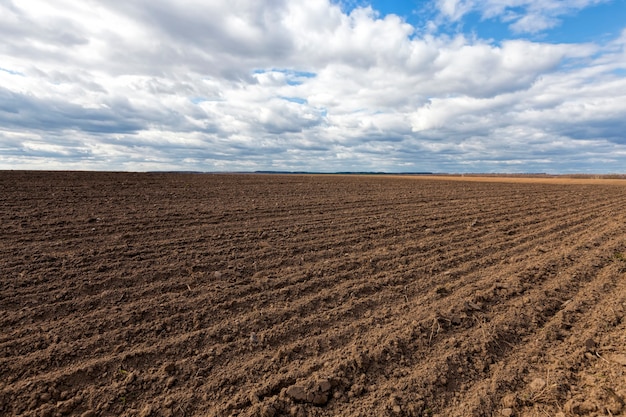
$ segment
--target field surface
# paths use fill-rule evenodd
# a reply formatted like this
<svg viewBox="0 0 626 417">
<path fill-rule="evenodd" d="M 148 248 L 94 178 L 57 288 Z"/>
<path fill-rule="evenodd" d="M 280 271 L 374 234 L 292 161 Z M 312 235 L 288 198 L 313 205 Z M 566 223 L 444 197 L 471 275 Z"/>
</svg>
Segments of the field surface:
<svg viewBox="0 0 626 417">
<path fill-rule="evenodd" d="M 381 176 L 229 175 L 33 172 L 0 172 L 0 416 L 265 416 L 626 416 L 626 181 L 538 181 Z"/>
</svg>

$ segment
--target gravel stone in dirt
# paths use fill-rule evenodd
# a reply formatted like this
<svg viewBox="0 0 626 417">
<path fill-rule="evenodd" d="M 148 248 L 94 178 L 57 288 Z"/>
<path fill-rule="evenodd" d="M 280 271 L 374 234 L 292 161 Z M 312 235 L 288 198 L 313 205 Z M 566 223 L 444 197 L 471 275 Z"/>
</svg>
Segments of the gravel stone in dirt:
<svg viewBox="0 0 626 417">
<path fill-rule="evenodd" d="M 626 413 L 626 188 L 623 181 L 495 178 L 298 175 L 245 175 L 4 171 L 0 175 L 0 415 L 13 416 L 491 416 L 617 416 Z"/>
</svg>

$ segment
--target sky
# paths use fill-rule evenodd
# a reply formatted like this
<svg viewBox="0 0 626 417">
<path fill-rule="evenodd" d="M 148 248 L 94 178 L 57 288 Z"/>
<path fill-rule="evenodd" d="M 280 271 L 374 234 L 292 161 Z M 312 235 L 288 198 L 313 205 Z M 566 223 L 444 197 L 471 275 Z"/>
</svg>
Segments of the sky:
<svg viewBox="0 0 626 417">
<path fill-rule="evenodd" d="M 0 169 L 164 171 L 253 171 L 262 170 L 332 172 L 342 171 L 488 173 L 626 173 L 626 0 L 131 0 L 0 0 Z"/>
</svg>

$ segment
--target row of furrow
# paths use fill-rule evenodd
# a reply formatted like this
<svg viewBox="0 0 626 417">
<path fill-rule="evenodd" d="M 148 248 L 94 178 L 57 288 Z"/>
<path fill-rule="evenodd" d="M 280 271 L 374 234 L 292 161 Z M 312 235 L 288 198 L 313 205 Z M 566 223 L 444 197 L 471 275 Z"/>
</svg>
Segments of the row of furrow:
<svg viewBox="0 0 626 417">
<path fill-rule="evenodd" d="M 554 208 L 552 207 L 546 207 L 545 210 L 546 211 L 554 212 Z M 504 212 L 501 208 L 499 211 L 501 213 L 506 213 L 506 209 Z M 341 224 L 337 225 L 340 226 L 341 226 Z M 514 212 L 517 213 L 517 211 Z M 463 210 L 466 211 L 468 210 Z M 443 217 L 442 215 L 441 217 Z"/>
<path fill-rule="evenodd" d="M 347 209 L 367 212 L 369 207 L 380 210 L 381 206 L 377 201 L 373 202 L 368 198 L 361 201 L 351 202 L 344 201 L 341 207 L 337 207 L 325 205 L 318 203 L 314 206 L 303 206 L 299 205 L 286 207 L 282 208 L 282 211 L 287 212 L 291 210 L 295 210 L 300 213 L 306 212 L 307 208 L 311 211 L 317 207 L 324 208 L 323 212 L 336 218 L 338 213 L 345 212 Z M 248 217 L 253 216 L 258 217 L 264 215 L 268 218 L 272 219 L 281 212 L 281 207 L 268 208 L 263 213 L 253 209 L 240 210 L 241 217 Z M 219 218 L 215 218 L 216 223 L 220 223 L 231 218 L 236 217 L 234 213 L 223 213 Z M 401 204 L 395 202 L 388 205 L 395 207 Z M 145 225 L 153 224 L 155 220 L 148 220 Z M 162 215 L 163 220 L 167 220 L 167 212 Z M 425 204 L 431 203 L 428 201 L 424 201 Z M 132 226 L 132 224 L 124 224 L 127 226 Z M 235 218 L 235 221 L 239 220 Z"/>
<path fill-rule="evenodd" d="M 112 335 L 100 335 L 92 339 L 90 343 L 84 344 L 90 340 L 82 340 L 78 342 L 73 342 L 74 350 L 80 352 L 89 352 L 97 346 L 101 340 L 108 340 L 115 344 L 119 341 Z M 44 354 L 39 363 L 35 360 L 31 360 L 27 363 L 21 362 L 17 366 L 24 369 L 38 369 L 39 377 L 44 380 L 48 379 L 48 374 L 40 372 L 46 368 L 44 362 L 48 356 Z M 274 324 L 289 330 L 289 321 L 293 315 L 289 310 L 285 310 L 278 318 L 274 320 Z M 180 334 L 176 334 L 169 338 L 162 339 L 162 349 L 171 350 L 178 350 L 170 343 L 180 344 Z M 127 343 L 133 347 L 133 352 L 141 352 L 141 346 L 149 346 L 149 342 L 143 343 L 139 340 L 131 340 Z M 266 342 L 269 344 L 277 343 L 282 345 L 286 344 L 279 333 L 273 338 L 268 338 Z M 231 320 L 226 322 L 221 322 L 215 326 L 219 329 L 225 329 L 233 325 Z M 144 334 L 149 326 L 141 326 L 133 331 L 137 335 Z M 336 326 L 336 321 L 330 316 L 326 323 L 326 327 Z M 171 320 L 183 319 L 187 316 L 185 313 L 179 313 Z M 58 356 L 54 359 L 61 363 L 67 363 L 62 356 Z M 68 353 L 68 360 L 76 354 L 74 353 Z M 202 333 L 206 335 L 207 331 L 205 329 Z M 334 313 L 333 318 L 339 313 Z M 190 333 L 199 334 L 195 331 Z M 36 354 L 30 356 L 41 356 Z M 275 327 L 271 326 L 274 332 Z M 205 337 L 205 342 L 209 341 Z M 228 349 L 232 354 L 232 349 Z M 97 357 L 92 359 L 97 361 Z M 89 359 L 88 355 L 84 358 Z M 219 332 L 215 336 L 219 336 Z M 106 346 L 105 348 L 100 350 L 106 350 Z M 25 360 L 30 358 L 22 358 Z"/>
<path fill-rule="evenodd" d="M 542 328 L 558 310 L 552 310 L 554 302 L 546 292 L 549 287 L 559 288 L 563 285 L 550 280 L 537 283 L 525 292 L 526 297 L 532 294 L 536 304 L 545 306 L 546 310 L 538 309 L 529 309 L 520 298 L 520 294 L 506 300 L 506 305 L 502 301 L 492 306 L 496 309 L 488 312 L 486 317 L 483 312 L 473 313 L 480 315 L 482 320 L 489 319 L 503 323 L 502 328 L 497 328 L 486 334 L 481 326 L 477 325 L 478 321 L 470 321 L 471 327 L 458 333 L 445 328 L 444 333 L 436 332 L 428 349 L 416 350 L 416 355 L 411 358 L 414 365 L 420 364 L 419 368 L 408 364 L 408 369 L 420 369 L 416 372 L 409 372 L 409 378 L 415 380 L 434 379 L 435 386 L 444 384 L 451 380 L 462 382 L 464 377 L 469 383 L 473 379 L 483 379 L 485 370 L 478 372 L 467 369 L 468 364 L 463 362 L 463 358 L 472 357 L 475 352 L 471 351 L 466 352 L 455 350 L 455 361 L 450 362 L 450 357 L 442 357 L 441 353 L 451 338 L 468 341 L 481 340 L 483 346 L 492 350 L 497 346 L 497 350 L 487 352 L 497 360 L 503 360 L 511 351 L 512 347 L 520 344 L 534 332 Z M 596 249 L 595 253 L 599 256 L 605 252 L 621 246 L 620 233 L 616 233 L 607 245 Z M 562 305 L 567 298 L 579 293 L 581 284 L 575 281 L 567 291 L 559 293 L 558 305 Z M 403 323 L 395 327 L 386 325 L 385 330 L 390 338 L 402 337 Z M 565 268 L 565 274 L 573 277 L 577 276 L 576 271 L 587 268 L 585 265 L 571 264 Z M 597 268 L 604 268 L 611 263 L 607 259 L 600 265 L 591 260 L 589 261 Z M 471 292 L 465 292 L 457 302 L 461 306 L 464 299 L 470 299 Z M 408 335 L 403 342 L 409 346 L 413 346 Z M 425 311 L 429 311 L 427 301 L 420 304 Z M 415 318 L 425 317 L 421 310 L 416 312 Z M 431 396 L 431 400 L 438 401 L 440 405 L 445 405 L 441 398 L 436 399 Z M 430 357 L 429 352 L 437 352 L 438 357 Z M 474 349 L 475 343 L 470 343 L 466 348 Z M 528 324 L 537 322 L 535 329 Z M 428 396 L 428 392 L 421 392 L 421 396 Z M 519 317 L 526 318 L 519 321 Z M 410 353 L 405 351 L 404 356 Z"/>
<path fill-rule="evenodd" d="M 145 236 L 144 235 L 144 237 L 145 237 Z"/>
<path fill-rule="evenodd" d="M 350 238 L 350 234 L 339 242 L 334 244 L 333 246 L 342 248 L 349 247 L 353 244 L 359 243 L 363 241 L 363 237 L 362 237 L 365 232 L 363 229 L 356 228 L 355 232 L 351 234 L 354 238 Z M 398 229 L 390 235 L 396 238 L 400 239 L 404 237 L 413 230 L 409 229 L 409 230 Z M 298 246 L 298 252 L 306 252 L 306 247 L 304 244 L 314 245 L 317 243 L 315 241 L 307 240 L 302 240 Z M 450 223 L 450 229 L 446 230 L 438 231 L 445 235 L 448 231 L 458 229 L 458 222 Z M 389 228 L 381 228 L 378 230 L 386 230 Z M 323 238 L 323 234 L 321 234 L 320 238 Z M 388 242 L 384 241 L 383 244 L 384 245 Z"/>
<path fill-rule="evenodd" d="M 281 341 L 281 343 L 284 343 L 284 341 Z M 134 342 L 133 345 L 136 345 Z M 81 348 L 81 350 L 82 350 L 82 349 Z M 31 365 L 32 365 L 32 364 L 31 363 Z"/>
<path fill-rule="evenodd" d="M 218 320 L 224 313 L 228 313 L 224 321 L 226 322 L 246 307 L 258 305 L 258 287 L 254 284 L 246 286 L 250 289 L 241 289 L 244 285 L 238 284 L 236 295 L 226 292 L 222 296 L 216 295 L 207 300 L 205 296 L 200 294 L 195 297 L 190 296 L 184 311 L 189 311 L 204 304 L 210 304 L 215 308 L 215 312 L 212 316 L 212 320 Z M 74 306 L 74 309 L 96 311 L 83 317 L 83 323 L 98 323 L 90 327 L 85 325 L 79 333 L 68 339 L 69 343 L 78 340 L 86 334 L 99 334 L 106 337 L 106 332 L 115 330 L 125 325 L 119 321 L 102 320 L 101 313 L 98 313 L 103 306 L 94 306 L 87 301 L 82 305 Z M 158 292 L 145 290 L 141 293 L 137 293 L 133 295 L 134 302 L 121 304 L 122 309 L 133 311 L 135 316 L 141 317 L 150 313 L 142 307 L 144 298 L 152 298 L 160 293 Z M 298 285 L 298 289 L 293 296 L 311 292 L 319 285 L 317 281 L 301 275 L 297 274 L 295 278 Z M 11 348 L 19 351 L 19 345 L 27 349 L 32 347 L 31 342 L 37 336 L 26 336 L 22 338 L 10 337 L 11 343 L 5 346 L 0 345 L 0 348 Z M 280 295 L 292 292 L 279 287 L 274 294 L 263 292 L 263 298 L 279 301 L 285 297 Z M 66 318 L 60 316 L 57 321 L 46 322 L 46 326 L 51 329 L 58 328 L 63 328 Z M 170 303 L 165 302 L 158 302 L 159 307 L 168 311 L 175 311 L 177 301 Z M 334 290 L 333 279 L 328 279 L 324 285 L 330 285 Z M 185 284 L 182 284 L 179 291 L 186 293 Z M 213 291 L 210 286 L 205 285 L 203 291 Z M 236 302 L 227 301 L 236 298 Z M 149 333 L 145 337 L 152 337 Z M 223 307 L 226 302 L 228 307 Z M 32 318 L 33 313 L 29 312 Z"/>
<path fill-rule="evenodd" d="M 124 292 L 130 289 L 122 287 L 118 289 L 118 292 Z M 145 285 L 145 282 L 142 282 L 140 279 L 139 281 L 134 284 L 137 285 Z M 164 281 L 169 279 L 173 277 L 174 276 L 166 276 Z M 49 310 L 50 309 L 50 305 L 46 305 L 45 308 L 45 309 Z M 149 290 L 147 294 L 149 295 L 153 292 Z M 88 304 L 92 301 L 88 299 L 86 302 Z M 158 285 L 163 285 L 163 283 L 162 283 Z M 144 297 L 140 297 L 140 299 L 142 298 Z M 67 304 L 66 302 L 63 303 Z"/>
<path fill-rule="evenodd" d="M 290 310 L 283 311 L 283 315 L 280 317 L 287 317 L 294 314 L 290 314 L 290 312 L 305 312 L 309 310 L 309 304 L 301 304 L 299 308 L 292 307 L 292 309 Z M 306 281 L 304 278 L 295 277 L 295 285 L 298 285 Z M 176 350 L 176 343 L 172 344 L 168 341 L 166 341 L 164 346 L 171 346 L 170 350 Z M 301 329 L 310 328 L 310 322 L 314 322 L 314 317 L 312 317 L 311 320 L 307 321 L 306 325 L 302 325 Z M 312 293 L 308 288 L 302 288 L 298 287 L 299 290 L 304 290 L 304 295 Z M 279 330 L 276 334 L 276 340 L 280 340 L 283 335 Z M 228 308 L 234 308 L 232 303 L 228 307 L 223 309 L 223 311 L 228 311 Z M 311 305 L 318 304 L 318 301 L 312 300 L 310 302 Z M 301 320 L 294 319 L 294 322 L 289 324 L 296 324 Z M 234 352 L 235 356 L 243 354 L 239 351 Z M 300 292 L 295 295 L 301 296 L 303 292 Z M 339 261 L 338 265 L 342 265 L 343 263 Z M 386 241 L 380 246 L 384 246 Z M 186 316 L 182 315 L 181 317 L 183 318 Z M 222 326 L 221 322 L 218 326 Z M 286 343 L 290 343 L 289 339 Z M 303 314 L 297 313 L 301 316 Z M 393 255 L 392 257 L 389 259 L 393 259 Z M 275 329 L 275 326 L 271 328 Z M 288 332 L 285 329 L 284 332 Z"/>
<path fill-rule="evenodd" d="M 617 241 L 619 241 L 619 236 L 621 236 L 620 231 L 612 231 L 612 234 Z M 560 255 L 556 255 L 554 259 L 554 262 L 561 261 L 562 257 Z M 602 248 L 598 249 L 598 252 L 601 253 L 606 251 L 606 248 Z M 611 229 L 607 229 L 601 232 L 604 233 L 608 233 L 609 230 L 611 230 Z M 487 271 L 484 275 L 489 275 Z M 605 261 L 606 263 L 606 257 L 604 257 Z M 552 262 L 551 260 L 549 263 Z"/>
<path fill-rule="evenodd" d="M 178 242 L 168 242 L 166 246 L 174 247 L 178 247 L 190 245 L 193 245 L 193 241 L 188 241 L 190 240 L 184 241 L 185 240 Z M 154 246 L 158 246 L 150 249 L 150 251 L 145 251 L 140 255 L 144 257 L 149 257 L 151 253 L 159 253 L 158 243 Z M 124 256 L 124 254 L 119 254 L 113 253 L 111 257 L 119 258 L 120 256 Z M 39 288 L 35 287 L 36 288 L 32 288 L 31 293 L 35 293 L 39 292 Z M 47 260 L 43 260 L 41 263 L 45 264 Z M 35 267 L 31 264 L 30 269 L 32 269 Z M 249 248 L 244 247 L 243 250 L 248 250 Z M 43 285 L 47 284 L 44 281 Z M 229 248 L 223 248 L 227 250 Z M 42 265 L 43 268 L 46 265 Z M 165 247 L 165 242 L 164 245 Z"/>
<path fill-rule="evenodd" d="M 626 296 L 620 275 L 624 276 L 614 262 L 594 266 L 594 273 L 581 282 L 577 282 L 566 303 L 561 304 L 554 314 L 545 317 L 541 326 L 532 334 L 524 338 L 524 342 L 513 348 L 510 355 L 529 358 L 541 357 L 543 352 L 550 352 L 568 367 L 565 374 L 569 374 L 577 368 L 584 350 L 584 341 L 595 338 L 598 334 L 607 333 L 608 322 L 598 317 L 604 317 L 606 310 L 616 312 L 612 307 L 607 308 L 607 304 L 613 304 Z M 478 380 L 463 398 L 466 404 L 465 411 L 480 415 L 489 415 L 490 410 L 496 407 L 503 393 L 494 391 L 494 387 L 507 386 L 510 392 L 524 392 L 524 375 L 519 374 L 518 364 L 512 365 L 504 361 L 495 365 L 490 377 L 492 383 L 486 384 Z M 548 363 L 532 361 L 524 368 L 524 372 L 532 372 L 536 375 L 546 375 Z M 472 399 L 477 391 L 491 400 L 490 408 L 486 409 L 485 404 L 477 404 Z M 624 250 L 624 242 L 613 242 L 605 247 L 605 251 Z M 457 410 L 454 414 L 450 409 L 442 414 L 449 415 L 465 415 Z M 554 287 L 559 289 L 563 286 L 558 284 Z M 554 402 L 549 405 L 555 407 Z"/>
<path fill-rule="evenodd" d="M 283 285 L 279 283 L 281 286 Z"/>
<path fill-rule="evenodd" d="M 459 261 L 462 263 L 465 261 L 461 260 Z"/>
<path fill-rule="evenodd" d="M 486 262 L 485 258 L 489 258 L 489 252 L 486 257 L 484 251 L 479 255 L 467 250 L 466 245 L 462 245 L 462 240 L 459 241 L 458 249 L 455 249 L 455 244 L 448 240 L 445 245 L 446 249 L 446 257 L 452 261 L 452 264 L 445 266 L 446 269 L 454 267 L 454 264 L 464 265 L 473 260 L 479 259 L 481 261 L 467 268 L 455 271 L 457 275 L 461 274 L 463 275 L 480 266 L 484 266 Z M 552 233 L 542 233 L 541 238 L 536 237 L 520 240 L 517 238 L 513 240 L 504 239 L 501 243 L 491 241 L 489 249 L 490 253 L 498 254 L 498 257 L 508 257 L 512 255 L 506 251 L 507 247 L 513 249 L 517 252 L 524 252 L 535 245 L 544 243 L 544 241 L 550 241 L 554 237 Z M 421 253 L 411 256 L 405 256 L 400 259 L 401 263 L 408 265 L 407 272 L 409 272 L 411 265 L 427 264 L 431 265 L 436 264 L 437 256 L 436 251 L 431 251 L 432 257 L 424 259 L 426 254 Z M 588 226 L 588 218 L 577 222 L 578 226 L 576 230 L 582 230 Z M 393 262 L 398 260 L 396 254 L 388 254 L 388 259 Z M 402 248 L 404 252 L 411 252 L 411 246 Z M 569 230 L 572 234 L 575 230 Z M 584 227 L 580 225 L 584 223 Z"/>
<path fill-rule="evenodd" d="M 525 275 L 521 274 L 523 284 L 522 291 L 525 297 L 533 300 L 533 304 L 529 305 L 518 296 L 506 299 L 506 304 L 496 297 L 492 301 L 487 300 L 489 306 L 492 325 L 496 327 L 494 334 L 506 342 L 504 352 L 508 354 L 513 346 L 524 346 L 527 341 L 536 339 L 535 334 L 549 328 L 552 320 L 571 300 L 586 294 L 585 288 L 607 269 L 612 267 L 614 261 L 605 255 L 623 246 L 623 231 L 616 231 L 607 226 L 606 229 L 595 231 L 603 237 L 604 244 L 589 251 L 574 248 L 571 252 L 573 260 L 556 256 L 543 262 L 544 266 L 538 270 L 529 264 L 529 272 L 534 275 L 532 282 L 524 283 Z M 502 348 L 504 344 L 499 344 L 495 341 L 490 343 L 492 347 Z M 584 256 L 582 263 L 580 254 Z M 486 301 L 482 295 L 481 301 Z M 499 325 L 502 331 L 497 331 Z"/>
<path fill-rule="evenodd" d="M 590 249 L 572 246 L 567 249 L 567 255 L 560 253 L 548 254 L 542 262 L 544 264 L 549 276 L 559 273 L 567 275 L 567 270 L 563 271 L 563 267 L 586 268 L 586 266 L 580 264 L 581 256 L 590 257 L 594 260 L 589 262 L 593 265 L 607 264 L 611 258 L 606 254 L 613 249 L 607 249 L 605 245 L 600 245 Z M 527 285 L 531 286 L 541 284 L 545 278 L 537 267 L 536 260 L 531 258 L 520 264 L 511 265 L 502 273 L 497 275 L 505 277 L 512 275 L 520 277 L 524 279 L 532 278 L 533 274 L 539 276 Z M 573 242 L 580 242 L 580 238 L 584 240 L 601 234 L 603 242 L 609 241 L 613 242 L 612 246 L 619 244 L 619 240 L 622 235 L 622 231 L 616 229 L 608 224 L 601 227 L 596 228 L 593 233 L 583 232 L 582 234 L 569 236 Z M 502 268 L 499 264 L 497 268 Z M 484 274 L 485 277 L 490 274 Z M 574 273 L 572 277 L 577 276 Z M 528 271 L 529 275 L 524 271 Z"/>
</svg>

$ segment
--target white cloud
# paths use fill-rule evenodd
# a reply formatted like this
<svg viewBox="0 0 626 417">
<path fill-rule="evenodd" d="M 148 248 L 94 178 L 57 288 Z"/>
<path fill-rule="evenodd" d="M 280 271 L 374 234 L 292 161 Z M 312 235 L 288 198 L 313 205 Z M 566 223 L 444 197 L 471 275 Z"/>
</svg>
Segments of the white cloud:
<svg viewBox="0 0 626 417">
<path fill-rule="evenodd" d="M 483 19 L 499 19 L 510 24 L 510 28 L 515 32 L 522 33 L 536 33 L 557 26 L 561 23 L 560 18 L 585 8 L 604 3 L 611 0 L 486 0 L 437 0 L 437 6 L 440 13 L 445 19 L 455 22 L 460 20 L 466 15 L 472 12 L 480 14 Z"/>
<path fill-rule="evenodd" d="M 476 7 L 471 0 L 440 0 L 437 2 L 440 10 L 442 14 L 451 20 L 456 21 L 462 18 L 466 14 Z"/>
<path fill-rule="evenodd" d="M 577 151 L 600 156 L 599 148 L 618 161 L 626 145 L 619 132 L 624 130 L 626 103 L 624 36 L 604 45 L 554 44 L 517 40 L 496 44 L 459 35 L 419 35 L 415 28 L 393 14 L 382 18 L 370 7 L 357 7 L 347 14 L 328 0 L 293 2 L 283 0 L 149 1 L 109 2 L 92 0 L 80 3 L 58 0 L 53 7 L 40 0 L 0 3 L 0 168 L 27 167 L 91 167 L 95 169 L 212 169 L 407 170 L 500 170 L 508 166 L 572 168 L 555 156 L 560 150 L 573 161 Z M 475 9 L 489 17 L 504 16 L 514 6 L 527 13 L 510 19 L 512 25 L 524 25 L 524 15 L 558 18 L 565 9 L 561 2 L 491 1 L 484 3 L 462 0 L 437 3 L 449 19 L 458 19 Z M 569 9 L 586 7 L 594 1 L 569 3 Z"/>
</svg>

